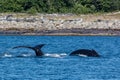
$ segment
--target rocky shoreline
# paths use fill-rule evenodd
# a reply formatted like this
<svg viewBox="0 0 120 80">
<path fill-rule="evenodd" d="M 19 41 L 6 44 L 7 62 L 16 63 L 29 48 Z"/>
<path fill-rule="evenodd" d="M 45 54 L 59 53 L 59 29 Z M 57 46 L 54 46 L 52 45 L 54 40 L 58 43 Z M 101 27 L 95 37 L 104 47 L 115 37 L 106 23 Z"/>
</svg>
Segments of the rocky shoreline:
<svg viewBox="0 0 120 80">
<path fill-rule="evenodd" d="M 0 14 L 0 35 L 120 35 L 120 12 L 115 12 L 117 13 L 110 13 L 99 15 L 101 14 L 97 15 L 90 14 L 88 15 L 82 15 L 64 14 L 45 14 L 29 15 L 21 13 L 17 14 L 14 13 L 10 14 Z"/>
<path fill-rule="evenodd" d="M 11 31 L 4 31 L 0 30 L 0 35 L 120 35 L 120 29 L 81 29 L 73 28 L 75 29 L 70 29 L 56 30 L 47 30 L 43 31 L 45 30 L 39 31 L 35 30 L 37 31 L 32 31 L 32 32 L 28 30 L 22 31 L 15 31 L 17 30 Z"/>
</svg>

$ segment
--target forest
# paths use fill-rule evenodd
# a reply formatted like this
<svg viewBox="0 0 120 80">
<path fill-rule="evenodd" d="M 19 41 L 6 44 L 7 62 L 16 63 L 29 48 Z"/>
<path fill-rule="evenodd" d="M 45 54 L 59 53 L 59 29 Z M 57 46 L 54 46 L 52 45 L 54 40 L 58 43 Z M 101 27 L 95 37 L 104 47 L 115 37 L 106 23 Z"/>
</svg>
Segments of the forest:
<svg viewBox="0 0 120 80">
<path fill-rule="evenodd" d="M 103 12 L 108 12 L 119 11 L 120 9 L 120 0 L 0 0 L 0 11 L 1 13 L 8 12 L 23 13 L 32 13 L 30 14 L 39 13 L 67 13 L 82 14 L 92 13 Z"/>
</svg>

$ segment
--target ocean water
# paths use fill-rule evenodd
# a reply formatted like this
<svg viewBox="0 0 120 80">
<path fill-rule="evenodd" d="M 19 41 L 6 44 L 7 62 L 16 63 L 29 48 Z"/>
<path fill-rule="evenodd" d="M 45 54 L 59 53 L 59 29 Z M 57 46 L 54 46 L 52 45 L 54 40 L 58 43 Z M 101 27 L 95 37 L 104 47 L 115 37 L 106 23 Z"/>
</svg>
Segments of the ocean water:
<svg viewBox="0 0 120 80">
<path fill-rule="evenodd" d="M 120 80 L 120 36 L 0 36 L 0 80 Z M 100 58 L 94 57 L 87 57 L 73 56 L 69 56 L 69 54 L 73 51 L 78 49 L 95 49 L 101 56 Z M 42 50 L 46 56 L 47 57 L 35 57 L 35 55 L 34 51 L 25 48 L 13 49 L 12 48 L 16 46 L 24 45 L 33 46 L 37 45 L 40 44 L 45 44 L 45 45 L 42 49 Z M 16 57 L 20 55 L 24 56 L 22 57 Z"/>
</svg>

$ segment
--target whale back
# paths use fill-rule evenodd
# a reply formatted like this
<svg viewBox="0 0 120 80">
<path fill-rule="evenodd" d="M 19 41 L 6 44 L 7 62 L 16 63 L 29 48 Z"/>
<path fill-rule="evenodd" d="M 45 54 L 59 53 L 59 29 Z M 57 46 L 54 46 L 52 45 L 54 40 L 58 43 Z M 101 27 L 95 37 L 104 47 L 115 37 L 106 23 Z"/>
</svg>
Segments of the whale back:
<svg viewBox="0 0 120 80">
<path fill-rule="evenodd" d="M 99 57 L 99 55 L 95 50 L 83 49 L 78 49 L 80 50 L 76 50 L 71 53 L 70 52 L 70 56 L 74 56 L 83 55 L 94 57 Z"/>
<path fill-rule="evenodd" d="M 100 57 L 100 55 L 94 50 L 92 50 L 92 56 L 96 57 Z"/>
</svg>

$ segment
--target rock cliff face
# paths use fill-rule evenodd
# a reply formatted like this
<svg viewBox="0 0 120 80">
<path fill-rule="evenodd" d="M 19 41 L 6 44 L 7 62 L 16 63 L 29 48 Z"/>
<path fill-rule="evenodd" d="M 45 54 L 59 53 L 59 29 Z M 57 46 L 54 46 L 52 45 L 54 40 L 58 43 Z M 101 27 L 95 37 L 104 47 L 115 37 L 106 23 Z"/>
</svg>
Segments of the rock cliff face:
<svg viewBox="0 0 120 80">
<path fill-rule="evenodd" d="M 22 15 L 22 17 L 19 13 L 19 15 L 15 14 L 1 14 L 0 17 L 0 29 L 6 31 L 22 31 L 26 30 L 33 31 L 51 30 L 57 30 L 74 29 L 120 29 L 120 18 L 119 14 L 120 16 L 119 12 L 116 17 L 115 15 L 117 14 L 107 14 L 103 16 L 104 15 L 100 16 L 82 15 L 78 16 L 70 14 L 39 14 L 34 16 Z"/>
</svg>

